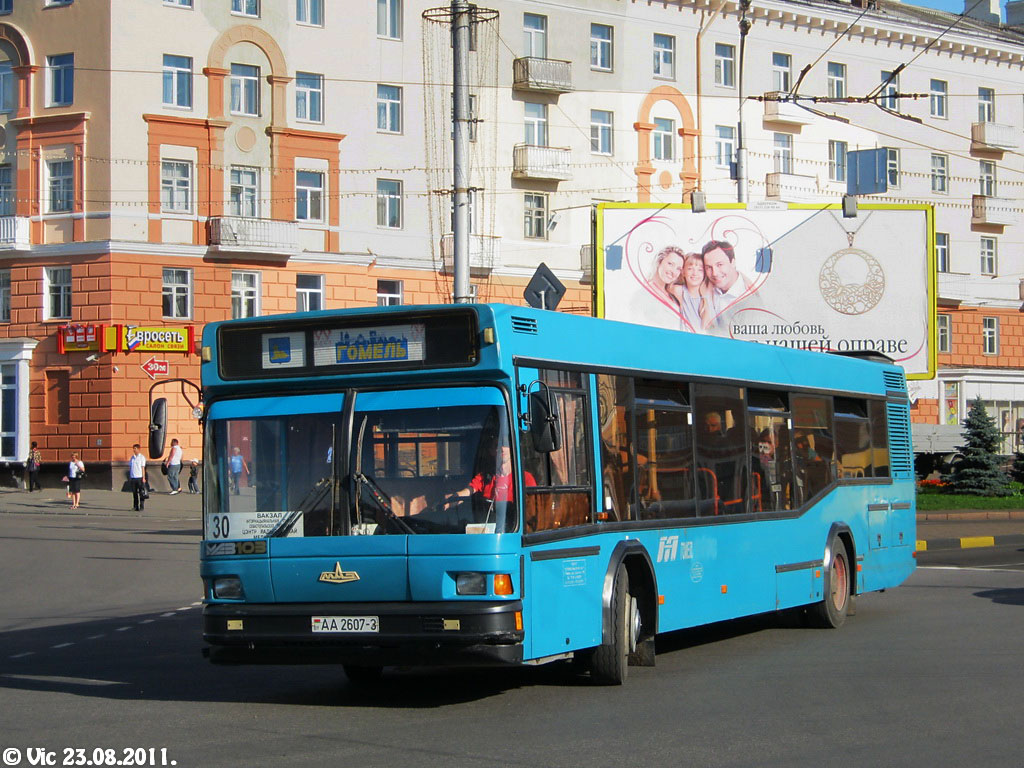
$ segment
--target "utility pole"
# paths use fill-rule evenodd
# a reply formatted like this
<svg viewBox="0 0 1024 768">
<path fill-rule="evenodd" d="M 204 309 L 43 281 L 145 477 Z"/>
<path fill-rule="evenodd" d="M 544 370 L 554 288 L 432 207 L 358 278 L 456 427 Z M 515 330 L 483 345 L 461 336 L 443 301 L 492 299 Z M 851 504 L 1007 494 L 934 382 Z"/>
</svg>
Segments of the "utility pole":
<svg viewBox="0 0 1024 768">
<path fill-rule="evenodd" d="M 746 16 L 751 4 L 751 0 L 738 0 L 741 11 L 739 23 L 739 32 L 740 36 L 737 79 L 738 83 L 738 104 L 736 178 L 737 176 L 737 203 L 747 203 L 747 152 L 745 143 L 743 122 L 744 92 L 743 83 L 745 40 L 751 26 L 751 21 Z"/>
<path fill-rule="evenodd" d="M 470 185 L 468 175 L 469 99 L 467 77 L 467 60 L 470 40 L 471 6 L 466 0 L 451 0 L 453 66 L 453 264 L 454 280 L 453 291 L 455 303 L 468 303 L 472 301 L 469 277 L 469 197 Z"/>
</svg>

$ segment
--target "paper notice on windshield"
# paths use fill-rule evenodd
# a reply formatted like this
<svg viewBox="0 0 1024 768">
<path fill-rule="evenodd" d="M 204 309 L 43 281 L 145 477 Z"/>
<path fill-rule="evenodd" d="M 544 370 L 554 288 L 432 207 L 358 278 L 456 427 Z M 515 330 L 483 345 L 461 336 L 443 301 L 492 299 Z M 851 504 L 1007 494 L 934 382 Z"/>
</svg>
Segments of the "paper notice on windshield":
<svg viewBox="0 0 1024 768">
<path fill-rule="evenodd" d="M 261 512 L 247 511 L 243 512 L 216 513 L 209 516 L 207 527 L 207 539 L 229 539 L 233 540 L 265 538 L 281 521 L 288 511 L 267 511 Z M 304 536 L 303 517 L 299 516 L 288 532 L 282 535 L 288 537 L 299 537 Z"/>
</svg>

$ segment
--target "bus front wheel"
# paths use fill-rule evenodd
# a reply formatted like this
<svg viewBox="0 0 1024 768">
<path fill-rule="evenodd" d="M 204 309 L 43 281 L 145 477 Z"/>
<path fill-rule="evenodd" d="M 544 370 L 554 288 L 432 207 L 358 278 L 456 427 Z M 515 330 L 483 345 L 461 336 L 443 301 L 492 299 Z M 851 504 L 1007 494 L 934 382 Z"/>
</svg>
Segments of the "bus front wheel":
<svg viewBox="0 0 1024 768">
<path fill-rule="evenodd" d="M 591 658 L 591 676 L 594 683 L 605 685 L 619 685 L 625 682 L 628 672 L 628 664 L 629 654 L 634 651 L 639 630 L 639 615 L 636 600 L 630 593 L 628 573 L 624 565 L 619 564 L 613 584 L 611 611 L 612 617 L 611 635 L 606 642 L 596 648 Z"/>
<path fill-rule="evenodd" d="M 845 544 L 838 537 L 833 543 L 831 564 L 826 574 L 826 581 L 823 587 L 824 599 L 811 608 L 811 617 L 815 626 L 826 628 L 838 628 L 843 624 L 848 614 L 851 600 L 849 560 Z"/>
</svg>

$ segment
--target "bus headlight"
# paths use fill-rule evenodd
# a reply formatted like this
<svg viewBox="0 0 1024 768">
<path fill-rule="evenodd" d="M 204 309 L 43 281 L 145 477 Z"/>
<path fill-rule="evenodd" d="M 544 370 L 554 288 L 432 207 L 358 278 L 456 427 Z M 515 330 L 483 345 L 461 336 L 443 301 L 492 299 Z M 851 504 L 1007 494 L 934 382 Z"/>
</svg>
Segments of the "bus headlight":
<svg viewBox="0 0 1024 768">
<path fill-rule="evenodd" d="M 214 597 L 220 599 L 241 599 L 243 596 L 241 579 L 235 576 L 220 577 L 213 580 L 212 585 L 212 592 Z"/>
<path fill-rule="evenodd" d="M 485 595 L 487 592 L 487 583 L 485 574 L 477 572 L 456 573 L 456 593 L 460 595 Z"/>
</svg>

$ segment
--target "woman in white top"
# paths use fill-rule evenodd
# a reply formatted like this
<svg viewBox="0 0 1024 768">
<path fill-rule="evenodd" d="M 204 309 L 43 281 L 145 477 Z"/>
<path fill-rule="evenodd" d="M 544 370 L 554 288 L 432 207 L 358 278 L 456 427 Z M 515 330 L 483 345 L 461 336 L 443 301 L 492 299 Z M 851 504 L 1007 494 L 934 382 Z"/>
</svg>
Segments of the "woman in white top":
<svg viewBox="0 0 1024 768">
<path fill-rule="evenodd" d="M 72 509 L 79 509 L 81 490 L 81 479 L 85 472 L 84 464 L 79 458 L 78 452 L 71 454 L 71 459 L 68 466 L 68 490 L 72 500 Z"/>
<path fill-rule="evenodd" d="M 629 308 L 629 320 L 641 324 L 678 330 L 681 324 L 680 317 L 681 310 L 677 290 L 673 293 L 673 288 L 683 268 L 684 252 L 676 246 L 667 246 L 657 254 L 651 274 L 644 279 L 639 290 L 635 292 Z"/>
<path fill-rule="evenodd" d="M 712 288 L 706 277 L 703 257 L 700 253 L 694 252 L 685 255 L 679 282 L 670 288 L 679 303 L 682 319 L 682 329 L 693 332 L 702 333 L 713 321 L 712 303 L 710 297 Z"/>
</svg>

